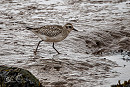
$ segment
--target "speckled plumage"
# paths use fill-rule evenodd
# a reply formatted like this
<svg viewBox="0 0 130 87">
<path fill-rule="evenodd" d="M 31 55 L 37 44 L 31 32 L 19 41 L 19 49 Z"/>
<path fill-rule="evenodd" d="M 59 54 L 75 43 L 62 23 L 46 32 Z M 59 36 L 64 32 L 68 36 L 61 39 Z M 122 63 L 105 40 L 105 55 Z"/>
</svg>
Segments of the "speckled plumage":
<svg viewBox="0 0 130 87">
<path fill-rule="evenodd" d="M 38 31 L 41 35 L 45 35 L 49 37 L 54 37 L 58 35 L 62 32 L 62 28 L 64 27 L 57 25 L 47 25 L 42 27 L 38 29 L 37 28 L 37 33 Z"/>
</svg>

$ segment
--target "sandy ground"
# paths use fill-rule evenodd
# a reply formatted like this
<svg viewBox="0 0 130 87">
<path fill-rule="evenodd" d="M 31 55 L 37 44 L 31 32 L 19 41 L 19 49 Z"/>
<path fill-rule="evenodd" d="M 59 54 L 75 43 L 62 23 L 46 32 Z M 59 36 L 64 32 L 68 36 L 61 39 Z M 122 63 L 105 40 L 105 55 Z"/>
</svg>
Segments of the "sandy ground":
<svg viewBox="0 0 130 87">
<path fill-rule="evenodd" d="M 106 0 L 90 0 L 88 1 L 82 0 L 26 0 L 1 0 L 0 3 L 0 65 L 15 66 L 23 68 L 28 70 L 34 74 L 40 81 L 44 85 L 47 87 L 54 87 L 57 85 L 60 87 L 104 87 L 110 83 L 104 79 L 109 78 L 114 78 L 120 74 L 112 69 L 119 66 L 115 62 L 107 59 L 105 57 L 99 57 L 99 53 L 102 56 L 110 54 L 122 49 L 126 51 L 130 51 L 130 1 L 128 0 L 124 1 L 118 0 L 113 1 L 109 0 L 105 1 Z M 43 42 L 40 46 L 38 54 L 34 56 L 33 52 L 35 49 L 37 44 L 40 39 L 31 32 L 25 29 L 25 26 L 39 27 L 45 25 L 52 24 L 56 24 L 63 25 L 68 22 L 71 22 L 74 26 L 80 32 L 72 31 L 70 34 L 64 41 L 55 44 L 55 47 L 63 54 L 57 55 L 52 47 L 52 43 Z"/>
</svg>

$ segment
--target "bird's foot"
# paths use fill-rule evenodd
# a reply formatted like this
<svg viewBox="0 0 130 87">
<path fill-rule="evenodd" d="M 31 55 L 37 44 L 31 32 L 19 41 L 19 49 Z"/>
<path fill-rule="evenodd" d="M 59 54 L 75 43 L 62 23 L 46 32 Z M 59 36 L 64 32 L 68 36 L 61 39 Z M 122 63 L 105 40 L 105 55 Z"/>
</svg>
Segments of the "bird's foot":
<svg viewBox="0 0 130 87">
<path fill-rule="evenodd" d="M 37 51 L 34 51 L 34 55 L 38 54 L 37 53 Z"/>
<path fill-rule="evenodd" d="M 62 54 L 60 53 L 58 52 L 58 54 Z"/>
</svg>

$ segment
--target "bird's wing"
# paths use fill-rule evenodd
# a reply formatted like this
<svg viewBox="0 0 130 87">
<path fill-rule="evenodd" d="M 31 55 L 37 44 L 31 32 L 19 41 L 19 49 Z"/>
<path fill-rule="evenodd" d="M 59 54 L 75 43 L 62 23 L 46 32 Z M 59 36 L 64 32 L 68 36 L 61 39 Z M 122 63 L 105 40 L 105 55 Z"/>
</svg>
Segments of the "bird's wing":
<svg viewBox="0 0 130 87">
<path fill-rule="evenodd" d="M 54 37 L 58 35 L 62 32 L 63 27 L 58 25 L 48 25 L 44 26 L 38 29 L 39 33 L 43 35 L 45 35 L 49 37 Z"/>
</svg>

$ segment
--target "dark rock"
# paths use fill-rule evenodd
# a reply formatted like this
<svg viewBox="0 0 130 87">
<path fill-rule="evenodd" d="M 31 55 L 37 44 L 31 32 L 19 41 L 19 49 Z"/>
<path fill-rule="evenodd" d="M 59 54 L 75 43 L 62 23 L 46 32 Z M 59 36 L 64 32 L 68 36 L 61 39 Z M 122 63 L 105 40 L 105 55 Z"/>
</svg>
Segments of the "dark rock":
<svg viewBox="0 0 130 87">
<path fill-rule="evenodd" d="M 111 87 L 130 87 L 130 80 L 126 81 L 123 81 L 125 82 L 121 84 L 120 81 L 121 80 L 119 80 L 117 85 L 111 85 Z"/>
<path fill-rule="evenodd" d="M 14 67 L 0 66 L 0 87 L 42 87 L 42 86 L 37 78 L 28 71 L 21 68 Z"/>
<path fill-rule="evenodd" d="M 130 52 L 127 52 L 127 55 L 130 56 Z"/>
</svg>

